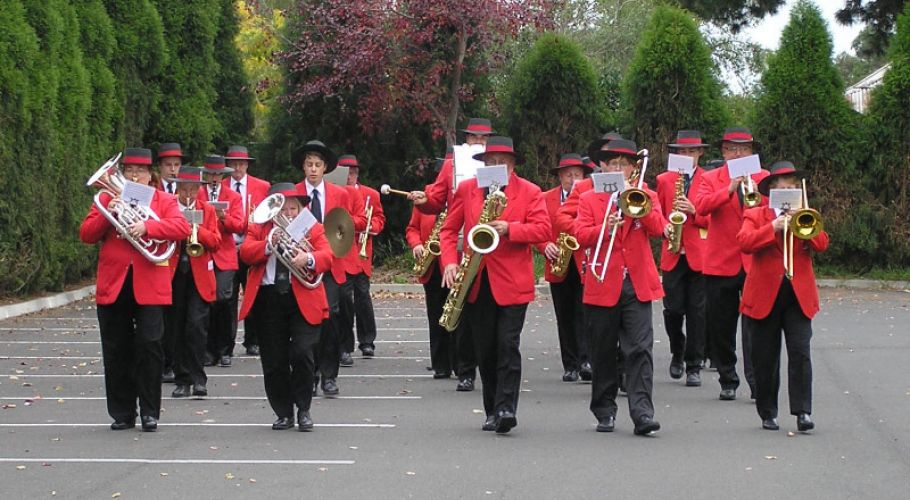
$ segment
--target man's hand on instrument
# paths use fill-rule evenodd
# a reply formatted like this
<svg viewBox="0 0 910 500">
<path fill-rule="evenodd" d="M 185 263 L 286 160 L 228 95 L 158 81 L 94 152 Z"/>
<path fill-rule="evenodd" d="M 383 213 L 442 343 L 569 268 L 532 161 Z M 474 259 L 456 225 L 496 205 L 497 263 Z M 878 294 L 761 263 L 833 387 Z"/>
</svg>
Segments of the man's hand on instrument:
<svg viewBox="0 0 910 500">
<path fill-rule="evenodd" d="M 488 223 L 488 224 L 495 229 L 500 236 L 504 236 L 508 235 L 509 231 L 509 223 L 505 221 L 499 220 L 495 220 Z"/>
<path fill-rule="evenodd" d="M 128 227 L 129 234 L 134 238 L 139 238 L 143 236 L 147 233 L 147 229 L 145 223 L 142 221 L 138 221 Z"/>
<path fill-rule="evenodd" d="M 685 197 L 681 197 L 675 204 L 675 209 L 680 211 L 691 215 L 695 215 L 695 208 L 689 199 Z"/>
<path fill-rule="evenodd" d="M 664 236 L 669 239 L 671 236 L 674 229 L 673 224 L 669 223 L 665 225 L 663 232 Z"/>
<path fill-rule="evenodd" d="M 413 256 L 415 260 L 419 260 L 423 258 L 426 252 L 424 245 L 420 244 L 419 244 L 413 248 L 412 251 Z"/>
<path fill-rule="evenodd" d="M 772 226 L 775 232 L 782 231 L 787 222 L 787 216 L 783 213 L 772 221 Z"/>
<path fill-rule="evenodd" d="M 295 268 L 302 270 L 306 269 L 308 263 L 310 259 L 310 253 L 303 251 L 297 251 L 291 260 L 291 262 Z"/>
<path fill-rule="evenodd" d="M 608 218 L 608 224 L 611 229 L 615 227 L 617 228 L 622 226 L 625 221 L 619 214 L 613 213 Z"/>
<path fill-rule="evenodd" d="M 216 209 L 216 215 L 219 221 L 223 221 L 225 216 L 225 211 L 222 209 Z"/>
<path fill-rule="evenodd" d="M 734 193 L 745 180 L 745 177 L 739 177 L 731 179 L 730 183 L 728 187 L 728 194 Z"/>
<path fill-rule="evenodd" d="M 544 253 L 545 257 L 549 260 L 557 260 L 559 253 L 559 247 L 553 242 L 548 242 L 545 248 Z"/>
<path fill-rule="evenodd" d="M 409 195 L 408 194 L 408 199 L 416 205 L 422 205 L 428 201 L 428 197 L 424 191 L 411 191 Z"/>
<path fill-rule="evenodd" d="M 454 284 L 458 269 L 458 264 L 450 264 L 445 267 L 443 274 L 442 281 L 442 288 L 451 288 Z"/>
</svg>

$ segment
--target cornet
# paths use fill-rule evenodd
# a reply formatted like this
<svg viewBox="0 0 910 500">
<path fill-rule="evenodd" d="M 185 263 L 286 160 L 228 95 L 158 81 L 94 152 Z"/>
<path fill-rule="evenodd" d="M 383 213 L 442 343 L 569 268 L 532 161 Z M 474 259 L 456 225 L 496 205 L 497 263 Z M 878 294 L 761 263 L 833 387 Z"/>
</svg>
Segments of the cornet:
<svg viewBox="0 0 910 500">
<path fill-rule="evenodd" d="M 745 182 L 740 184 L 743 196 L 743 205 L 748 208 L 752 208 L 758 206 L 761 202 L 762 196 L 755 188 L 754 182 L 750 176 L 747 176 Z"/>
</svg>

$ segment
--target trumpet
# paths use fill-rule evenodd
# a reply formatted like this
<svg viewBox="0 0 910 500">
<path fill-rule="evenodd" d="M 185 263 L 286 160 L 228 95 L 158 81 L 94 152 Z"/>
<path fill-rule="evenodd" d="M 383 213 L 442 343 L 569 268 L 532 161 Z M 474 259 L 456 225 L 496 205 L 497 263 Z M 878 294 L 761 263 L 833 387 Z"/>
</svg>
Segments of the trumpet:
<svg viewBox="0 0 910 500">
<path fill-rule="evenodd" d="M 632 180 L 637 179 L 637 185 L 632 188 L 626 189 L 619 195 L 619 206 L 622 213 L 631 218 L 640 218 L 649 214 L 652 209 L 652 203 L 649 195 L 643 189 L 643 184 L 649 159 L 649 153 L 647 149 L 643 149 L 638 152 L 638 155 L 643 157 L 641 168 L 633 172 L 631 178 Z"/>
<path fill-rule="evenodd" d="M 192 229 L 190 237 L 188 239 L 186 248 L 187 254 L 191 257 L 198 257 L 204 254 L 205 251 L 203 246 L 198 240 L 198 224 L 192 224 Z"/>
<path fill-rule="evenodd" d="M 551 264 L 550 272 L 553 275 L 561 278 L 567 275 L 573 253 L 579 249 L 579 244 L 576 238 L 564 232 L 559 234 L 555 244 L 559 247 L 559 253 L 557 257 Z"/>
<path fill-rule="evenodd" d="M 617 233 L 618 225 L 612 227 L 610 238 L 605 254 L 600 272 L 597 271 L 598 262 L 601 250 L 605 237 L 609 219 L 611 212 L 616 204 L 618 197 L 618 192 L 614 192 L 609 198 L 603 220 L 594 254 L 590 263 L 591 270 L 598 283 L 602 283 L 604 281 L 609 261 L 611 257 L 615 242 L 615 238 Z M 622 214 L 621 210 L 617 210 L 617 213 Z"/>
<path fill-rule="evenodd" d="M 275 193 L 264 199 L 253 211 L 251 221 L 257 224 L 263 224 L 269 221 L 273 222 L 274 226 L 267 236 L 266 245 L 270 252 L 275 254 L 277 259 L 281 261 L 298 281 L 307 288 L 314 289 L 320 285 L 322 280 L 322 274 L 317 274 L 309 269 L 300 269 L 292 262 L 298 251 L 311 252 L 315 251 L 305 235 L 300 241 L 295 241 L 286 230 L 292 220 L 280 213 L 286 198 L 280 193 Z M 278 242 L 274 245 L 272 241 L 277 237 Z"/>
<path fill-rule="evenodd" d="M 439 239 L 439 234 L 447 216 L 447 210 L 443 210 L 439 215 L 424 245 L 425 251 L 422 258 L 417 260 L 412 268 L 416 276 L 421 277 L 426 275 L 436 258 L 441 255 L 441 247 Z"/>
<path fill-rule="evenodd" d="M 668 251 L 672 253 L 679 253 L 681 249 L 681 244 L 683 225 L 687 220 L 687 215 L 682 211 L 674 209 L 668 216 L 668 219 L 671 224 L 670 234 L 668 238 Z M 685 178 L 683 174 L 680 174 L 676 182 L 675 203 L 684 197 L 684 188 Z"/>
<path fill-rule="evenodd" d="M 819 211 L 809 208 L 806 184 L 806 180 L 802 178 L 802 199 L 801 208 L 795 211 L 795 213 L 786 215 L 783 230 L 783 263 L 786 279 L 792 279 L 794 271 L 794 239 L 807 240 L 814 238 L 824 230 L 824 223 Z"/>
<path fill-rule="evenodd" d="M 373 211 L 373 207 L 370 203 L 370 196 L 367 197 L 365 202 L 367 206 L 366 211 L 366 228 L 358 237 L 358 242 L 360 246 L 359 255 L 361 259 L 368 259 L 367 250 L 367 246 Z"/>
<path fill-rule="evenodd" d="M 122 238 L 126 240 L 148 260 L 154 263 L 160 263 L 168 260 L 176 249 L 176 242 L 143 237 L 135 238 L 131 236 L 128 227 L 136 223 L 151 220 L 161 220 L 150 207 L 128 204 L 119 198 L 127 181 L 116 165 L 123 153 L 121 153 L 105 162 L 89 179 L 85 185 L 100 190 L 94 197 L 94 203 L 98 210 L 111 224 L 115 228 Z M 101 199 L 101 195 L 105 192 L 114 199 L 105 204 Z"/>
<path fill-rule="evenodd" d="M 743 195 L 743 203 L 745 207 L 750 208 L 758 206 L 761 202 L 762 196 L 755 188 L 754 182 L 750 176 L 747 176 L 746 182 L 740 185 Z"/>
</svg>

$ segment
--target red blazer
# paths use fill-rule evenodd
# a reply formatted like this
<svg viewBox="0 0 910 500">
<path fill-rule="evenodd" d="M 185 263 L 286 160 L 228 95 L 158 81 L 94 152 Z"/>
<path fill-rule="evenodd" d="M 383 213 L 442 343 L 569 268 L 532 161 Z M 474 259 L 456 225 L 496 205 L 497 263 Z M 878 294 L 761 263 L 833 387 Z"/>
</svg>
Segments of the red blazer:
<svg viewBox="0 0 910 500">
<path fill-rule="evenodd" d="M 622 226 L 618 229 L 604 281 L 599 283 L 592 272 L 586 272 L 584 280 L 583 303 L 604 307 L 613 307 L 618 303 L 623 282 L 623 268 L 627 268 L 638 299 L 643 302 L 650 302 L 663 297 L 664 293 L 653 257 L 648 237 L 661 237 L 666 223 L 664 219 L 657 194 L 644 187 L 652 199 L 652 211 L 646 216 L 636 220 L 627 218 Z M 589 249 L 591 258 L 594 259 L 595 251 L 610 195 L 590 190 L 579 197 L 578 216 L 575 225 L 575 235 L 581 247 Z M 597 258 L 599 262 L 603 262 L 609 242 L 610 228 L 606 229 L 601 251 Z"/>
<path fill-rule="evenodd" d="M 204 301 L 211 302 L 215 301 L 216 281 L 213 265 L 212 252 L 219 248 L 221 240 L 221 234 L 218 229 L 217 216 L 214 208 L 206 202 L 197 201 L 197 208 L 203 210 L 203 224 L 199 226 L 197 235 L 199 243 L 204 247 L 206 253 L 197 257 L 189 257 L 194 282 L 199 294 Z M 172 281 L 176 273 L 181 252 L 181 246 L 179 245 L 170 260 Z"/>
<path fill-rule="evenodd" d="M 531 245 L 547 241 L 551 234 L 551 226 L 540 188 L 536 185 L 512 173 L 505 191 L 508 202 L 501 216 L 497 220 L 509 221 L 509 233 L 500 239 L 499 246 L 492 252 L 483 257 L 480 272 L 486 267 L 494 300 L 500 306 L 524 304 L 533 301 L 535 283 Z M 463 226 L 465 238 L 479 220 L 485 198 L 485 190 L 477 187 L 476 178 L 465 181 L 459 186 L 440 234 L 442 249 L 441 257 L 443 268 L 450 264 L 460 264 L 457 248 L 458 235 Z M 476 279 L 468 299 L 473 304 L 479 291 L 480 281 Z"/>
<path fill-rule="evenodd" d="M 705 248 L 705 240 L 700 236 L 703 232 L 706 236 L 709 218 L 700 214 L 696 211 L 696 215 L 687 214 L 687 219 L 683 226 L 681 246 L 685 253 L 689 267 L 694 271 L 701 272 L 703 263 Z M 681 174 L 669 171 L 660 174 L 656 177 L 658 198 L 663 210 L 665 220 L 673 210 L 676 193 L 676 182 Z M 668 251 L 669 241 L 664 237 L 662 244 L 662 250 L 660 264 L 660 269 L 665 272 L 673 270 L 678 263 L 681 253 L 673 253 Z M 703 169 L 697 167 L 690 184 L 687 196 L 692 202 L 692 198 L 698 190 L 698 185 L 704 173 Z"/>
<path fill-rule="evenodd" d="M 571 193 L 564 203 L 559 207 L 554 218 L 554 231 L 557 235 L 560 232 L 567 232 L 574 235 L 575 223 L 578 211 L 579 198 L 584 193 L 593 189 L 593 180 L 589 177 L 575 184 Z"/>
<path fill-rule="evenodd" d="M 561 206 L 561 193 L 562 187 L 560 185 L 543 193 L 544 202 L 550 218 L 552 230 L 550 239 L 546 242 L 541 243 L 536 246 L 540 254 L 543 255 L 548 242 L 556 243 L 558 236 L 562 231 L 557 230 L 556 215 Z M 574 252 L 572 260 L 577 269 L 580 276 L 583 276 L 584 271 L 585 257 L 584 251 L 581 247 Z M 563 277 L 556 277 L 551 272 L 551 261 L 545 262 L 545 278 L 548 283 L 560 283 L 566 279 Z M 573 230 L 565 231 L 573 236 Z"/>
<path fill-rule="evenodd" d="M 231 188 L 226 189 L 222 187 L 219 191 L 218 201 L 227 201 L 229 205 L 223 220 L 218 221 L 218 228 L 221 234 L 221 240 L 219 248 L 213 254 L 214 262 L 219 270 L 238 270 L 239 268 L 235 242 L 232 234 L 245 234 L 248 216 L 244 214 L 241 196 Z M 209 198 L 207 186 L 201 186 L 196 199 L 208 202 Z"/>
<path fill-rule="evenodd" d="M 412 250 L 418 245 L 423 245 L 428 238 L 437 220 L 436 216 L 425 214 L 419 211 L 416 206 L 412 210 L 412 214 L 405 233 L 407 243 Z M 428 271 L 426 275 L 418 277 L 418 282 L 422 284 L 428 283 L 432 272 Z M 441 262 L 441 258 L 437 258 L 436 263 L 441 273 L 443 269 Z"/>
<path fill-rule="evenodd" d="M 771 223 L 776 217 L 773 209 L 766 207 L 756 207 L 746 210 L 743 225 L 737 235 L 737 239 L 743 252 L 752 255 L 752 265 L 745 281 L 740 311 L 747 316 L 756 319 L 766 318 L 771 311 L 784 277 L 783 258 L 783 232 L 775 232 Z M 812 239 L 806 241 L 794 238 L 794 272 L 792 283 L 796 298 L 805 316 L 812 319 L 819 309 L 819 300 L 811 256 L 811 251 L 822 252 L 827 250 L 829 243 L 829 235 L 824 231 Z"/>
<path fill-rule="evenodd" d="M 247 222 L 252 211 L 264 198 L 268 196 L 268 192 L 270 188 L 270 183 L 262 179 L 247 174 L 247 181 L 246 179 L 247 188 L 246 199 L 242 199 L 242 203 L 244 216 Z M 234 180 L 229 176 L 223 179 L 221 184 L 223 189 L 233 190 Z"/>
<path fill-rule="evenodd" d="M 359 197 L 363 206 L 364 220 L 364 228 L 366 223 L 365 213 L 367 208 L 366 201 L 369 196 L 369 204 L 373 207 L 373 211 L 366 248 L 367 258 L 362 260 L 359 255 L 360 247 L 358 240 L 361 231 L 355 235 L 354 244 L 345 259 L 345 272 L 352 275 L 365 273 L 367 277 L 371 277 L 372 273 L 373 241 L 373 237 L 381 232 L 385 226 L 386 220 L 378 192 L 370 187 L 359 184 L 355 186 L 348 186 L 350 195 Z"/>
<path fill-rule="evenodd" d="M 168 260 L 156 265 L 145 258 L 127 241 L 121 238 L 116 230 L 93 204 L 80 227 L 80 239 L 86 244 L 102 243 L 99 254 L 96 284 L 96 302 L 100 305 L 109 305 L 115 302 L 120 292 L 130 267 L 133 267 L 133 289 L 136 302 L 141 305 L 170 305 L 172 301 L 171 276 Z M 159 216 L 160 220 L 150 220 L 145 223 L 148 238 L 177 241 L 187 238 L 190 233 L 190 226 L 178 208 L 176 198 L 163 192 L 156 191 L 150 204 L 151 209 Z M 108 203 L 111 197 L 102 193 L 102 203 Z"/>
<path fill-rule="evenodd" d="M 247 282 L 239 315 L 239 320 L 245 319 L 251 310 L 254 303 L 265 272 L 269 256 L 265 253 L 267 237 L 273 226 L 271 222 L 264 224 L 251 224 L 240 248 L 240 257 L 249 267 Z M 318 325 L 330 315 L 324 287 L 322 284 L 312 289 L 306 288 L 298 279 L 291 277 L 291 285 L 300 313 L 310 325 Z M 325 273 L 332 267 L 333 257 L 322 224 L 316 223 L 310 230 L 309 240 L 314 249 L 315 273 Z"/>
<path fill-rule="evenodd" d="M 702 269 L 703 274 L 713 276 L 735 276 L 743 269 L 749 271 L 751 258 L 740 251 L 736 236 L 742 225 L 744 208 L 740 203 L 737 192 L 727 193 L 731 178 L 725 164 L 715 169 L 707 172 L 702 175 L 694 201 L 698 213 L 710 217 L 710 222 L 703 260 Z M 770 174 L 766 169 L 751 176 L 757 189 L 759 181 Z M 761 206 L 767 206 L 767 197 L 762 196 Z"/>
<path fill-rule="evenodd" d="M 362 201 L 359 197 L 351 195 L 351 191 L 344 187 L 337 186 L 324 180 L 325 195 L 326 199 L 324 203 L 325 209 L 323 213 L 324 218 L 333 208 L 341 207 L 348 211 L 352 218 L 355 232 L 364 230 L 366 226 L 366 220 Z M 331 273 L 336 283 L 341 284 L 346 282 L 345 261 L 345 257 L 338 258 L 333 256 L 333 263 L 331 267 Z M 306 179 L 295 186 L 300 190 L 307 190 Z M 356 247 L 356 236 L 353 243 Z"/>
<path fill-rule="evenodd" d="M 415 205 L 420 212 L 430 215 L 436 215 L 443 211 L 447 206 L 451 206 L 453 201 L 454 193 L 453 185 L 454 181 L 454 160 L 450 158 L 445 160 L 433 184 L 427 185 L 424 190 L 429 201 L 421 205 Z"/>
</svg>

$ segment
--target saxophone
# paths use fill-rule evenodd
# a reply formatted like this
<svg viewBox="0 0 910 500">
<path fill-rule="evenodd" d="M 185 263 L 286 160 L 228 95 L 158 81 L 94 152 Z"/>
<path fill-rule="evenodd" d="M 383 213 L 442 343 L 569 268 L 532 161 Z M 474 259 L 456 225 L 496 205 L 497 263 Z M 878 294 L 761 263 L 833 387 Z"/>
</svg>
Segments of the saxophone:
<svg viewBox="0 0 910 500">
<path fill-rule="evenodd" d="M 447 214 L 447 209 L 439 214 L 433 227 L 424 245 L 425 251 L 422 257 L 416 261 L 413 267 L 413 271 L 417 277 L 424 277 L 429 271 L 436 258 L 441 254 L 441 248 L 439 238 L 439 234 L 444 224 Z"/>
<path fill-rule="evenodd" d="M 567 233 L 563 232 L 559 234 L 555 244 L 559 247 L 559 253 L 557 257 L 551 264 L 550 270 L 552 275 L 560 278 L 565 277 L 568 271 L 572 255 L 580 247 L 577 239 Z"/>
<path fill-rule="evenodd" d="M 672 253 L 679 253 L 681 249 L 681 244 L 683 225 L 687 219 L 687 215 L 681 211 L 677 210 L 673 210 L 668 216 L 668 220 L 671 224 L 670 233 L 668 237 L 668 251 Z M 675 186 L 676 188 L 674 201 L 674 205 L 685 196 L 683 192 L 685 180 L 684 174 L 680 173 Z"/>
<path fill-rule="evenodd" d="M 465 237 L 469 247 L 464 249 L 463 256 L 454 281 L 443 307 L 442 313 L 438 324 L 451 333 L 457 328 L 467 295 L 479 270 L 483 255 L 494 251 L 499 243 L 499 235 L 494 228 L 486 224 L 499 217 L 507 204 L 507 199 L 504 193 L 500 191 L 498 185 L 494 184 L 490 187 L 490 191 L 485 200 L 478 224 L 471 229 Z"/>
</svg>

